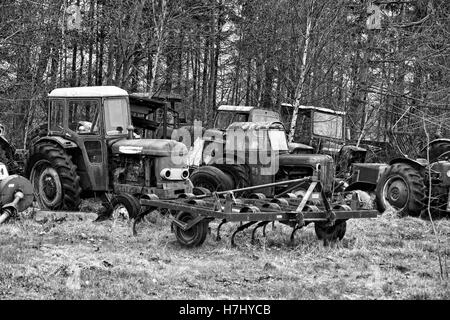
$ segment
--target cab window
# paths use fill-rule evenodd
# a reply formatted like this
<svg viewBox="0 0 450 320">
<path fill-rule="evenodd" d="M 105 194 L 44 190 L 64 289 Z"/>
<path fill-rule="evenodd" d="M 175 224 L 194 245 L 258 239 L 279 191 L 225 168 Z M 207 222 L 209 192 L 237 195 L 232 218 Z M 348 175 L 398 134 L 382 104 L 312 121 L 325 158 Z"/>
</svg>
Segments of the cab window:
<svg viewBox="0 0 450 320">
<path fill-rule="evenodd" d="M 62 131 L 64 127 L 63 121 L 64 117 L 64 100 L 58 100 L 60 99 L 56 100 L 51 100 L 50 103 L 50 121 L 49 119 L 50 127 L 50 131 Z"/>
<path fill-rule="evenodd" d="M 85 135 L 94 134 L 99 134 L 98 118 L 99 118 L 99 100 L 68 100 L 69 112 L 69 119 L 68 121 L 69 129 L 79 134 Z"/>
</svg>

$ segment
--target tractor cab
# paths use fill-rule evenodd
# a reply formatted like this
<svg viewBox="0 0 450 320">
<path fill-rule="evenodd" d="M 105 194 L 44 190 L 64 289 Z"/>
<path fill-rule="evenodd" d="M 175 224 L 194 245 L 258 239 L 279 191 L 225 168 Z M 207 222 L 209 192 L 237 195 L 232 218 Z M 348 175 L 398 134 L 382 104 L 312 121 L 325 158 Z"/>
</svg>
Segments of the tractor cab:
<svg viewBox="0 0 450 320">
<path fill-rule="evenodd" d="M 331 109 L 311 106 L 299 106 L 297 121 L 294 134 L 294 142 L 307 144 L 313 147 L 316 153 L 323 153 L 333 155 L 337 154 L 345 143 L 350 138 L 348 133 L 345 129 L 345 112 L 332 110 Z M 289 129 L 291 124 L 294 108 L 292 104 L 282 103 L 280 109 L 281 119 L 287 129 Z"/>
</svg>

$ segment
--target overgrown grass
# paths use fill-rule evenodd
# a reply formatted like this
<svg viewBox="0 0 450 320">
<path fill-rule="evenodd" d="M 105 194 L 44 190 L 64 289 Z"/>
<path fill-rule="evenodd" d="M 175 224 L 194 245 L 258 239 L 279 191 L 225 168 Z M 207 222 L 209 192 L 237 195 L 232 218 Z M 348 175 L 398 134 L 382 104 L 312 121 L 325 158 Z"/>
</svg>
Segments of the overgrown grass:
<svg viewBox="0 0 450 320">
<path fill-rule="evenodd" d="M 148 222 L 140 226 L 138 236 L 132 236 L 130 225 L 124 221 L 107 221 L 98 223 L 88 219 L 44 220 L 25 218 L 0 226 L 0 299 L 450 299 L 449 279 L 440 279 L 437 251 L 438 247 L 429 222 L 415 218 L 400 218 L 388 213 L 375 219 L 354 219 L 348 221 L 347 232 L 343 241 L 330 247 L 325 247 L 316 238 L 312 224 L 297 233 L 294 243 L 289 244 L 290 229 L 278 223 L 275 230 L 268 226 L 265 239 L 259 230 L 257 244 L 250 244 L 250 230 L 236 238 L 237 248 L 230 247 L 230 236 L 236 225 L 226 224 L 223 228 L 221 241 L 215 242 L 216 222 L 211 222 L 211 233 L 201 248 L 185 249 L 178 244 L 166 218 L 155 214 Z M 439 249 L 447 261 L 449 253 L 450 220 L 443 219 L 436 222 L 440 239 L 444 246 Z"/>
</svg>

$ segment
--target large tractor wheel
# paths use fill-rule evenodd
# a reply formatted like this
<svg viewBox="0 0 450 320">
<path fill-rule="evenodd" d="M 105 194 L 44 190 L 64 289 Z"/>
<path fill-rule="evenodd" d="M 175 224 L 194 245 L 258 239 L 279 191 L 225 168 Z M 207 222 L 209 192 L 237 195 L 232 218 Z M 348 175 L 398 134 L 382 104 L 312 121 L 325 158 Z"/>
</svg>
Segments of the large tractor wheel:
<svg viewBox="0 0 450 320">
<path fill-rule="evenodd" d="M 73 163 L 70 156 L 61 148 L 49 143 L 40 143 L 35 147 L 35 151 L 30 158 L 30 162 L 26 171 L 33 185 L 35 194 L 39 203 L 42 208 L 54 210 L 62 209 L 69 210 L 78 210 L 81 201 L 80 197 L 81 189 L 79 182 L 80 178 L 76 172 L 76 167 Z"/>
<path fill-rule="evenodd" d="M 396 163 L 391 166 L 381 177 L 376 189 L 376 200 L 377 208 L 380 213 L 384 212 L 388 206 L 388 202 L 393 208 L 397 209 L 402 216 L 406 215 L 419 216 L 423 207 L 422 199 L 425 197 L 425 191 L 424 180 L 420 173 L 410 165 L 403 163 Z"/>
<path fill-rule="evenodd" d="M 211 191 L 222 191 L 229 190 L 233 189 L 233 185 L 234 185 L 232 177 L 228 175 L 219 169 L 215 167 L 211 166 L 202 166 L 197 169 L 191 174 L 190 179 L 194 186 L 195 187 L 200 187 L 205 188 Z"/>
</svg>

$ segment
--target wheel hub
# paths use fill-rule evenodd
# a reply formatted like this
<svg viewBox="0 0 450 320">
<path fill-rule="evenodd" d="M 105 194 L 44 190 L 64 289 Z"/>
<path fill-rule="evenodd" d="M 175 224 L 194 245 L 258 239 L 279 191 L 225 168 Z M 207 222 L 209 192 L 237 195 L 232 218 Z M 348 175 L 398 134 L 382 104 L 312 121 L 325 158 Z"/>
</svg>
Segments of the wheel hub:
<svg viewBox="0 0 450 320">
<path fill-rule="evenodd" d="M 56 195 L 57 187 L 56 189 L 56 184 L 54 178 L 50 175 L 45 175 L 47 176 L 43 177 L 43 189 L 44 193 L 48 199 L 54 199 Z"/>
<path fill-rule="evenodd" d="M 38 170 L 33 176 L 39 197 L 43 205 L 47 208 L 52 209 L 56 207 L 61 203 L 63 198 L 62 185 L 58 174 L 56 170 L 49 166 L 45 166 L 42 171 Z"/>
<path fill-rule="evenodd" d="M 386 190 L 385 197 L 391 205 L 398 209 L 405 207 L 408 201 L 409 197 L 409 190 L 407 184 L 400 178 L 396 178 L 388 182 Z"/>
</svg>

